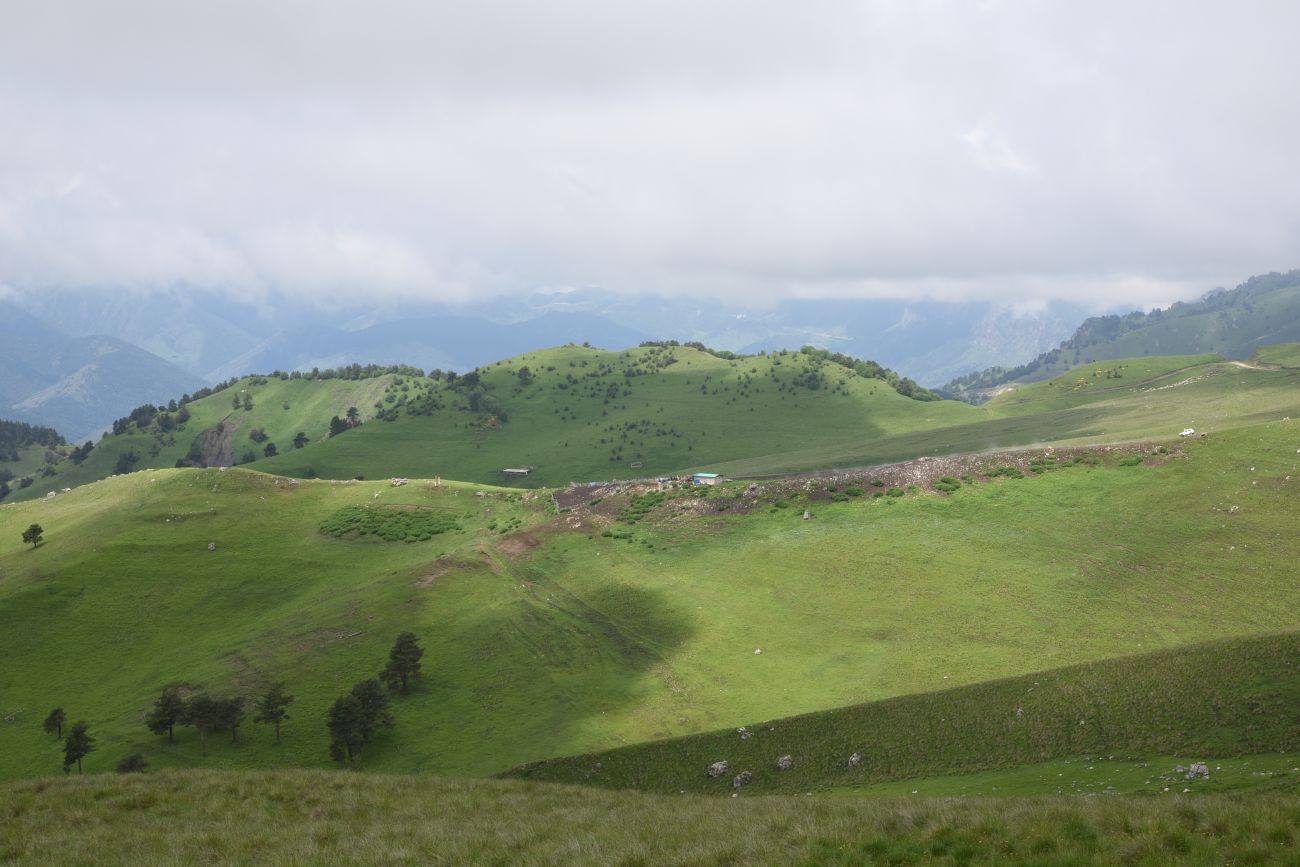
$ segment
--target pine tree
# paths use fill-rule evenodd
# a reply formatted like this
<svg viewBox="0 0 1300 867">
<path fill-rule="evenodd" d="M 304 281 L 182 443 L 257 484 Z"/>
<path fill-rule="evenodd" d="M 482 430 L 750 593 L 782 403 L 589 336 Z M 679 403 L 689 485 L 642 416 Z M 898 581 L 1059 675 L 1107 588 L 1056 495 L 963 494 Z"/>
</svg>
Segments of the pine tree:
<svg viewBox="0 0 1300 867">
<path fill-rule="evenodd" d="M 83 721 L 78 721 L 72 728 L 64 744 L 64 760 L 63 765 L 65 773 L 69 771 L 71 766 L 75 763 L 78 769 L 79 774 L 83 772 L 82 767 L 82 759 L 95 749 L 94 740 L 88 733 L 88 725 Z"/>
<path fill-rule="evenodd" d="M 420 673 L 420 661 L 424 652 L 419 646 L 417 637 L 412 632 L 402 632 L 398 637 L 390 652 L 389 662 L 380 675 L 381 680 L 392 689 L 399 689 L 403 694 L 408 691 L 410 681 L 418 677 Z"/>
<path fill-rule="evenodd" d="M 364 744 L 364 713 L 360 701 L 353 695 L 349 694 L 341 697 L 332 705 L 328 714 L 327 725 L 330 735 L 330 754 L 336 761 L 352 763 Z"/>
<path fill-rule="evenodd" d="M 168 737 L 169 743 L 174 742 L 174 728 L 177 723 L 184 723 L 187 711 L 186 705 L 178 687 L 172 686 L 164 689 L 159 698 L 155 700 L 153 708 L 147 714 L 145 720 L 147 727 L 154 733 L 160 735 L 166 733 Z"/>
<path fill-rule="evenodd" d="M 220 727 L 231 729 L 232 743 L 238 743 L 237 736 L 237 728 L 243 721 L 245 717 L 245 699 L 241 697 L 229 697 L 231 698 L 218 699 Z"/>
<path fill-rule="evenodd" d="M 389 699 L 377 679 L 371 678 L 355 685 L 350 695 L 357 699 L 362 709 L 362 736 L 364 742 L 368 742 L 374 735 L 378 727 L 392 727 L 394 720 L 389 710 Z"/>
<path fill-rule="evenodd" d="M 66 716 L 64 711 L 60 706 L 52 710 L 43 723 L 44 732 L 53 733 L 62 740 L 62 727 L 66 720 Z"/>
<path fill-rule="evenodd" d="M 206 737 L 208 732 L 225 726 L 227 718 L 227 712 L 223 702 L 204 693 L 192 697 L 186 704 L 184 722 L 193 726 L 199 733 L 203 755 L 207 755 L 207 748 Z"/>
<path fill-rule="evenodd" d="M 296 701 L 295 697 L 284 692 L 284 683 L 277 683 L 270 687 L 256 706 L 255 723 L 274 724 L 276 744 L 280 742 L 280 724 L 290 716 L 286 713 L 287 706 Z"/>
</svg>

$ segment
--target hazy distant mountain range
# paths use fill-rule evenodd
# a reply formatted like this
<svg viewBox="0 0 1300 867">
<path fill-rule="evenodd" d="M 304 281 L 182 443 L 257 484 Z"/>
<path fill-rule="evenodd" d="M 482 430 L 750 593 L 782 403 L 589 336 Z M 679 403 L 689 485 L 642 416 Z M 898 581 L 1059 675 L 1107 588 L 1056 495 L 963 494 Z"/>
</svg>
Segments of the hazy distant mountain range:
<svg viewBox="0 0 1300 867">
<path fill-rule="evenodd" d="M 9 339 L 0 355 L 0 416 L 52 425 L 74 440 L 99 429 L 140 403 L 170 399 L 200 386 L 248 373 L 331 367 L 351 363 L 402 363 L 461 371 L 538 348 L 576 341 L 616 350 L 650 339 L 698 341 L 719 349 L 746 352 L 811 344 L 883 364 L 930 387 L 988 368 L 1012 369 L 1057 348 L 1093 310 L 1079 304 L 1060 302 L 1018 306 L 983 301 L 789 300 L 767 307 L 668 297 L 622 296 L 597 289 L 548 292 L 457 307 L 420 303 L 358 303 L 336 308 L 316 307 L 290 298 L 249 305 L 201 291 L 137 297 L 104 290 L 52 291 L 11 296 L 3 309 Z"/>
<path fill-rule="evenodd" d="M 1062 344 L 1017 367 L 994 366 L 959 377 L 943 386 L 943 393 L 977 400 L 1006 384 L 1047 379 L 1076 365 L 1099 360 L 1158 355 L 1179 355 L 1215 352 L 1231 359 L 1247 359 L 1262 345 L 1300 341 L 1300 270 L 1253 276 L 1232 290 L 1214 289 L 1197 301 L 1175 303 L 1168 308 L 1122 315 L 1093 316 L 1085 320 Z"/>
<path fill-rule="evenodd" d="M 3 324 L 3 337 L 0 341 L 0 417 L 55 427 L 67 437 L 79 439 L 92 434 L 132 407 L 147 402 L 167 400 L 201 387 L 202 379 L 122 339 L 103 335 L 71 337 L 9 303 L 0 302 L 0 320 Z"/>
</svg>

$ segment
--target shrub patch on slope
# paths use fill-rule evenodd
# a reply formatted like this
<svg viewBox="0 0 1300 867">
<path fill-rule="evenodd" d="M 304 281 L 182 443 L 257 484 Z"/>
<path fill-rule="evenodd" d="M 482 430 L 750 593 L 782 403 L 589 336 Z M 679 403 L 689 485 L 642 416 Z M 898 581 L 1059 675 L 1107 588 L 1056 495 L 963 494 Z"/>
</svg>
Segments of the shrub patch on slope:
<svg viewBox="0 0 1300 867">
<path fill-rule="evenodd" d="M 340 538 L 370 536 L 376 537 L 383 541 L 396 542 L 427 541 L 435 535 L 459 528 L 454 516 L 434 508 L 382 506 L 349 506 L 336 511 L 321 523 L 320 529 L 322 533 Z"/>
</svg>

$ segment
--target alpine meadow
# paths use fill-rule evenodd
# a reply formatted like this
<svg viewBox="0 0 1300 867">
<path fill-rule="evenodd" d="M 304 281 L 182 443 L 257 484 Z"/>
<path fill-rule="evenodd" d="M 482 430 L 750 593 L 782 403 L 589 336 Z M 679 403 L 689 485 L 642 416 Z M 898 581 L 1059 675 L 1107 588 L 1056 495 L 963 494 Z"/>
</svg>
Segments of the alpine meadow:
<svg viewBox="0 0 1300 867">
<path fill-rule="evenodd" d="M 969 865 L 1300 865 L 1300 220 L 1294 103 L 1300 6 L 1276 0 L 1231 4 L 819 1 L 811 5 L 557 2 L 171 3 L 48 0 L 7 8 L 0 36 L 0 223 L 0 866 L 363 865 L 698 867 Z"/>
</svg>

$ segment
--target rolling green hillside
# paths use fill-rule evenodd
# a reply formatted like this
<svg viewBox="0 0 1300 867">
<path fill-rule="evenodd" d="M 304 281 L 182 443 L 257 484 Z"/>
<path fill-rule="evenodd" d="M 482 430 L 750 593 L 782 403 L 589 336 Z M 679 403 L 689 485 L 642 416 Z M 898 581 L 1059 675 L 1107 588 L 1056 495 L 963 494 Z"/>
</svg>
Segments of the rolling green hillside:
<svg viewBox="0 0 1300 867">
<path fill-rule="evenodd" d="M 1103 363 L 1002 395 L 984 407 L 907 398 L 887 381 L 860 375 L 828 358 L 802 352 L 727 359 L 689 347 L 645 347 L 620 353 L 570 346 L 499 362 L 465 378 L 388 375 L 358 380 L 255 377 L 185 405 L 188 420 L 173 412 L 146 418 L 99 442 L 80 466 L 69 460 L 11 496 L 27 500 L 127 469 L 174 466 L 182 458 L 195 465 L 241 463 L 286 476 L 340 478 L 443 477 L 507 484 L 501 469 L 530 466 L 533 475 L 508 484 L 523 487 L 670 475 L 697 468 L 744 476 L 852 466 L 1040 443 L 1093 443 L 1172 435 L 1185 426 L 1216 430 L 1300 414 L 1300 371 L 1271 364 L 1244 367 L 1213 355 L 1124 359 Z M 362 424 L 328 437 L 328 419 L 356 405 Z M 304 448 L 293 448 L 298 431 L 307 436 Z M 253 409 L 232 408 L 247 395 Z M 280 454 L 262 457 L 270 443 Z M 249 439 L 260 430 L 266 440 Z"/>
<path fill-rule="evenodd" d="M 59 767 L 58 747 L 39 722 L 54 704 L 91 724 L 101 744 L 86 769 L 103 771 L 129 752 L 142 751 L 153 765 L 225 767 L 328 766 L 323 716 L 333 698 L 381 665 L 395 634 L 410 628 L 425 642 L 427 677 L 413 694 L 395 701 L 398 724 L 361 757 L 366 769 L 481 774 L 543 759 L 1011 676 L 1126 654 L 1300 628 L 1300 586 L 1290 565 L 1300 560 L 1293 524 L 1298 437 L 1295 425 L 1278 421 L 1169 447 L 1041 452 L 920 462 L 847 477 L 693 489 L 614 488 L 566 493 L 556 515 L 547 497 L 457 484 L 302 481 L 236 470 L 159 470 L 120 476 L 45 500 L 0 506 L 0 711 L 15 718 L 0 728 L 0 777 L 39 775 Z M 179 682 L 248 696 L 282 678 L 299 698 L 280 747 L 264 729 L 246 725 L 239 745 L 215 745 L 206 758 L 189 729 L 172 746 L 145 731 L 140 716 L 163 685 Z M 453 519 L 460 529 L 404 543 L 322 535 L 343 509 L 370 506 L 382 518 L 430 508 Z M 35 521 L 45 529 L 45 543 L 34 549 L 20 542 L 21 531 Z"/>
<path fill-rule="evenodd" d="M 21 865 L 146 863 L 646 865 L 1083 864 L 1215 865 L 1293 863 L 1300 823 L 1300 800 L 1293 795 L 1040 798 L 857 800 L 780 796 L 732 800 L 689 795 L 664 796 L 512 781 L 451 780 L 437 777 L 326 773 L 317 771 L 245 772 L 190 771 L 128 776 L 101 775 L 32 781 L 0 787 L 0 859 Z"/>
<path fill-rule="evenodd" d="M 1292 368 L 1300 367 L 1300 343 L 1288 343 L 1260 347 L 1255 354 L 1255 360 L 1267 364 L 1272 364 Z"/>
<path fill-rule="evenodd" d="M 346 415 L 348 407 L 357 406 L 363 423 L 374 415 L 374 404 L 399 377 L 386 375 L 361 380 L 247 377 L 204 398 L 185 403 L 183 408 L 153 416 L 143 428 L 135 423 L 123 425 L 124 431 L 93 442 L 93 450 L 79 463 L 69 459 L 55 466 L 52 476 L 33 471 L 33 485 L 14 494 L 14 499 L 33 499 L 67 487 L 76 487 L 120 472 L 175 467 L 180 460 L 196 465 L 227 466 L 262 457 L 269 443 L 285 451 L 292 451 L 294 438 L 300 431 L 313 443 L 326 439 L 330 417 Z M 265 440 L 258 442 L 249 436 L 255 430 L 265 431 Z M 243 409 L 243 397 L 251 400 L 251 409 Z M 242 400 L 239 408 L 232 407 L 235 399 Z"/>
<path fill-rule="evenodd" d="M 922 778 L 1019 767 L 1070 756 L 1191 756 L 1203 759 L 1266 753 L 1293 754 L 1281 764 L 1295 764 L 1300 746 L 1300 666 L 1300 632 L 1285 635 L 1225 641 L 1116 659 L 784 719 L 757 722 L 718 732 L 626 747 L 622 749 L 536 763 L 508 773 L 509 777 L 664 792 L 761 794 L 855 787 L 884 781 Z M 1167 786 L 1172 765 L 1148 772 L 1150 792 Z M 718 761 L 728 765 L 714 777 L 707 771 Z M 1178 779 L 1180 788 L 1210 781 Z M 789 768 L 777 763 L 788 756 Z"/>
<path fill-rule="evenodd" d="M 1146 356 L 1215 353 L 1231 359 L 1249 359 L 1261 346 L 1300 340 L 1300 270 L 1255 276 L 1230 291 L 1215 291 L 1194 302 L 1179 302 L 1166 309 L 1089 318 L 1061 346 L 1017 368 L 992 368 L 953 380 L 941 390 L 945 393 L 981 401 L 1003 384 L 1036 381 L 1055 376 L 1081 364 Z"/>
<path fill-rule="evenodd" d="M 652 477 L 732 458 L 758 459 L 765 467 L 794 459 L 811 447 L 840 451 L 918 430 L 978 419 L 972 408 L 953 401 L 925 400 L 929 393 L 877 366 L 859 361 L 857 371 L 820 355 L 794 352 L 728 359 L 688 346 L 648 346 L 620 353 L 569 345 L 499 362 L 463 377 L 437 372 L 436 377 L 391 375 L 359 380 L 252 377 L 184 406 L 190 417 L 182 423 L 175 412 L 125 425 L 121 433 L 101 441 L 81 466 L 63 465 L 55 476 L 41 477 L 20 498 L 33 498 L 127 469 L 171 467 L 187 455 L 195 466 L 253 462 L 257 469 L 301 477 L 449 477 L 488 483 L 504 481 L 499 470 L 520 465 L 535 468 L 524 486 L 565 485 L 571 480 Z M 327 438 L 329 418 L 358 407 L 362 425 Z M 254 429 L 264 429 L 279 456 L 263 458 L 265 444 L 247 439 Z M 252 397 L 253 410 L 233 409 L 234 398 Z M 299 430 L 307 433 L 309 445 L 294 450 L 293 439 Z M 135 455 L 135 463 L 120 465 L 123 454 Z"/>
<path fill-rule="evenodd" d="M 524 484 L 558 486 L 577 480 L 656 477 L 727 460 L 800 452 L 813 445 L 838 447 L 972 418 L 968 408 L 953 402 L 911 400 L 880 379 L 865 377 L 829 360 L 794 351 L 729 360 L 691 347 L 644 347 L 619 353 L 571 345 L 526 355 L 480 369 L 477 386 L 441 381 L 397 404 L 396 419 L 331 439 L 319 447 L 259 462 L 258 469 L 295 475 L 318 474 L 323 477 L 441 475 L 484 482 L 501 481 L 503 467 L 531 467 L 534 473 Z"/>
</svg>

